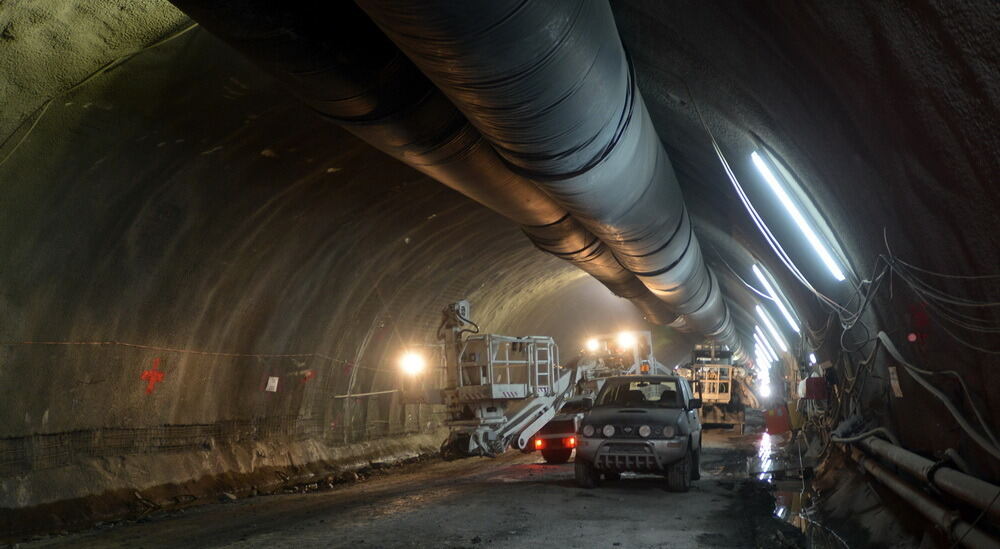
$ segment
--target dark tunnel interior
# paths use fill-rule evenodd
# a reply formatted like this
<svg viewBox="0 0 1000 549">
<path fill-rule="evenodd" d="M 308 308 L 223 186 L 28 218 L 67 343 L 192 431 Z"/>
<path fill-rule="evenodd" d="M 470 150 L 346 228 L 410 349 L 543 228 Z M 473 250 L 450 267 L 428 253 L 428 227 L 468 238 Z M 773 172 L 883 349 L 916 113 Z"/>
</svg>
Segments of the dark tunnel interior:
<svg viewBox="0 0 1000 549">
<path fill-rule="evenodd" d="M 261 483 L 262 471 L 314 475 L 383 457 L 434 454 L 447 434 L 439 406 L 403 402 L 396 359 L 408 347 L 435 345 L 443 306 L 466 298 L 483 333 L 553 336 L 566 364 L 590 334 L 650 330 L 657 359 L 669 368 L 687 363 L 705 334 L 650 318 L 583 270 L 543 250 L 525 228 L 359 139 L 363 131 L 325 119 L 280 81 L 169 2 L 8 1 L 0 3 L 0 412 L 0 522 L 2 541 L 75 528 L 135 512 L 135 498 L 215 497 Z M 891 430 L 896 445 L 939 464 L 956 453 L 968 475 L 988 484 L 1000 481 L 1000 461 L 990 428 L 1000 417 L 1000 234 L 995 227 L 1000 203 L 1000 8 L 995 2 L 664 2 L 629 0 L 610 5 L 646 111 L 676 177 L 704 260 L 717 282 L 737 344 L 746 349 L 752 371 L 756 310 L 763 302 L 791 348 L 770 372 L 758 375 L 776 396 L 756 395 L 763 409 L 794 404 L 796 388 L 781 385 L 818 370 L 830 382 L 838 413 L 824 425 L 824 441 L 877 428 Z M 836 281 L 754 167 L 754 151 L 775 166 L 847 277 Z M 753 274 L 754 264 L 766 270 L 799 321 L 801 333 L 792 332 Z M 889 546 L 873 509 L 838 510 L 866 530 L 870 546 Z M 749 214 L 732 180 L 738 183 L 800 275 L 787 267 Z M 850 444 L 820 455 L 827 469 L 849 469 Z M 970 523 L 979 511 L 946 495 L 945 504 Z M 925 526 L 904 521 L 905 546 L 918 546 Z M 1000 524 L 988 506 L 979 528 L 995 535 Z M 397 2 L 358 1 L 370 15 Z M 828 493 L 862 490 L 845 480 Z M 357 7 L 329 5 L 330 18 Z M 904 356 L 888 353 L 879 333 Z M 491 140 L 488 125 L 473 123 Z"/>
</svg>

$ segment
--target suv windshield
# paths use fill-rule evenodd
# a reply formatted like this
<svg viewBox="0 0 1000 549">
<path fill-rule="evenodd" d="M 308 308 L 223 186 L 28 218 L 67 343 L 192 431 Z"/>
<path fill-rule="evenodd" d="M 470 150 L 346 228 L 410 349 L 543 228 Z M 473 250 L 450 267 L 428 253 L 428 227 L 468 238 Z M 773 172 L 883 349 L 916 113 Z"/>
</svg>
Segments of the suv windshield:
<svg viewBox="0 0 1000 549">
<path fill-rule="evenodd" d="M 570 401 L 565 404 L 559 411 L 559 413 L 578 413 L 585 412 L 590 408 L 587 406 L 585 401 Z"/>
<path fill-rule="evenodd" d="M 649 407 L 667 407 L 678 408 L 683 406 L 680 390 L 676 381 L 672 380 L 639 380 L 635 381 L 623 381 L 606 385 L 595 406 Z"/>
</svg>

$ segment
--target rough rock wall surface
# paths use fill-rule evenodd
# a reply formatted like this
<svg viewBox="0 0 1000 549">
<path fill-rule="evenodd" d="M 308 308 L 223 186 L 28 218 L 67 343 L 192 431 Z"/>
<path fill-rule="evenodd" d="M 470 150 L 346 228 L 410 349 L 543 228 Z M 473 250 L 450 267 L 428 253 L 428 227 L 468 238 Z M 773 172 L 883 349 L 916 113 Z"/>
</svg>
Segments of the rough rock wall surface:
<svg viewBox="0 0 1000 549">
<path fill-rule="evenodd" d="M 70 88 L 110 62 L 133 53 L 186 26 L 189 22 L 187 17 L 165 0 L 145 0 L 138 2 L 128 0 L 94 1 L 58 0 L 6 0 L 0 3 L 0 74 L 4 75 L 0 83 L 0 137 L 2 141 L 49 99 Z"/>
</svg>

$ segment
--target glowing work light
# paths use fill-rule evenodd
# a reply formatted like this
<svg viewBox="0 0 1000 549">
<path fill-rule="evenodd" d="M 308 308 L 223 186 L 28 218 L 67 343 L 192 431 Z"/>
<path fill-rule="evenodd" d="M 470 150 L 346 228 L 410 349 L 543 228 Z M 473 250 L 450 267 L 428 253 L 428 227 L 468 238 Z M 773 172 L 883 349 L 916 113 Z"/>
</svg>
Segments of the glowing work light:
<svg viewBox="0 0 1000 549">
<path fill-rule="evenodd" d="M 755 325 L 755 341 L 757 341 L 758 345 L 761 345 L 774 362 L 779 360 L 777 354 L 771 346 L 767 338 L 764 334 L 759 325 Z"/>
<path fill-rule="evenodd" d="M 838 281 L 845 281 L 845 276 L 823 243 L 781 185 L 771 170 L 755 150 L 751 155 L 752 162 L 760 173 L 783 206 L 833 276 Z"/>
<path fill-rule="evenodd" d="M 779 346 L 783 352 L 788 352 L 788 348 L 787 344 L 776 328 L 767 312 L 759 305 L 757 305 L 756 308 L 757 315 L 761 318 L 773 339 Z"/>
<path fill-rule="evenodd" d="M 770 283 L 758 265 L 754 264 L 752 270 L 760 281 L 769 295 L 776 304 L 789 325 L 796 333 L 799 333 L 799 327 L 789 310 L 784 304 L 782 297 Z"/>
<path fill-rule="evenodd" d="M 423 372 L 426 366 L 426 361 L 422 354 L 410 351 L 403 354 L 399 362 L 401 370 L 408 375 L 414 376 Z"/>
<path fill-rule="evenodd" d="M 636 336 L 629 332 L 620 332 L 617 338 L 617 342 L 620 348 L 631 348 L 637 345 L 637 341 Z"/>
</svg>

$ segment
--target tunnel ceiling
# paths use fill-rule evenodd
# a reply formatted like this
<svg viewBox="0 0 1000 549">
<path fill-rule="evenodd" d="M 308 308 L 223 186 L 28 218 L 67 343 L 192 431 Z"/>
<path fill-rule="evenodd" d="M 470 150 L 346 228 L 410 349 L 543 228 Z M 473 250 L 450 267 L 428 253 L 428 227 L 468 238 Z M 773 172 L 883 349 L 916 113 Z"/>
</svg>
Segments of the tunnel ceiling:
<svg viewBox="0 0 1000 549">
<path fill-rule="evenodd" d="M 996 79 L 988 62 L 996 47 L 989 39 L 997 14 L 993 6 L 970 4 L 940 12 L 930 7 L 884 5 L 853 9 L 819 6 L 701 4 L 679 11 L 674 5 L 652 2 L 616 2 L 614 6 L 623 41 L 636 66 L 642 92 L 677 171 L 700 234 L 712 230 L 739 243 L 761 261 L 773 263 L 772 255 L 744 212 L 712 149 L 699 113 L 719 141 L 738 175 L 753 195 L 756 179 L 748 154 L 763 145 L 778 154 L 819 207 L 861 278 L 865 276 L 881 247 L 883 227 L 896 253 L 921 265 L 944 265 L 975 273 L 998 263 L 996 234 L 989 223 L 998 192 L 990 183 L 996 160 Z M 0 124 L 7 155 L 24 132 L 23 122 L 56 92 L 64 91 L 104 65 L 189 25 L 186 18 L 167 3 L 118 4 L 103 10 L 67 2 L 57 11 L 39 5 L 6 9 L 4 39 L 11 54 L 3 56 L 5 73 L 13 75 L 3 90 L 10 106 Z M 746 277 L 747 257 L 735 257 L 706 237 L 706 255 L 720 276 L 734 278 L 720 259 L 726 259 Z M 807 249 L 789 240 L 795 256 L 802 258 L 800 267 L 822 286 L 826 277 Z M 816 308 L 798 284 L 787 278 L 781 281 L 805 315 Z M 118 100 L 113 89 L 100 98 L 112 105 Z M 71 55 L 62 55 L 51 43 L 65 44 Z M 921 235 L 921 246 L 911 246 L 915 234 Z M 783 270 L 772 264 L 771 271 L 782 277 Z M 76 104 L 81 108 L 101 108 L 96 104 Z M 748 299 L 730 292 L 729 300 Z"/>
<path fill-rule="evenodd" d="M 197 28 L 175 37 L 190 22 L 166 2 L 0 3 L 0 116 L 2 208 L 0 223 L 0 341 L 91 341 L 94 346 L 10 345 L 0 348 L 0 385 L 38 388 L 31 394 L 4 393 L 3 437 L 120 426 L 137 429 L 165 423 L 201 423 L 276 415 L 304 430 L 329 423 L 332 411 L 320 395 L 386 386 L 390 374 L 378 369 L 401 344 L 430 339 L 443 303 L 468 296 L 484 329 L 519 333 L 552 333 L 571 351 L 580 332 L 606 324 L 641 326 L 641 319 L 581 273 L 535 249 L 511 223 L 372 149 L 312 113 L 221 42 Z M 748 280 L 753 258 L 768 266 L 805 320 L 818 329 L 826 322 L 826 311 L 781 267 L 744 210 L 711 147 L 706 125 L 753 198 L 767 200 L 748 158 L 751 151 L 766 146 L 789 167 L 829 224 L 859 278 L 868 277 L 886 238 L 897 255 L 931 270 L 969 274 L 995 273 L 1000 262 L 998 97 L 1000 6 L 989 2 L 834 3 L 613 2 L 621 37 L 636 67 L 640 89 L 681 182 L 706 258 L 721 278 L 741 334 L 748 338 L 755 299 L 729 268 Z M 318 394 L 304 390 L 264 401 L 258 385 L 270 374 L 320 366 L 342 373 L 365 366 L 357 386 L 345 373 L 321 378 Z M 927 352 L 932 358 L 960 357 L 983 386 L 997 387 L 997 356 L 975 353 L 938 332 Z M 124 394 L 134 375 L 158 356 L 176 367 L 152 409 L 145 394 Z M 915 298 L 901 291 L 877 303 L 877 321 L 895 337 L 904 337 Z M 839 291 L 790 228 L 774 222 L 804 272 L 824 292 Z M 991 290 L 972 281 L 951 281 L 953 292 L 984 300 Z M 170 353 L 175 348 L 228 351 L 242 356 L 221 357 Z M 192 387 L 215 386 L 246 398 L 226 401 Z M 120 371 L 92 369 L 94 362 L 121 365 Z"/>
</svg>

